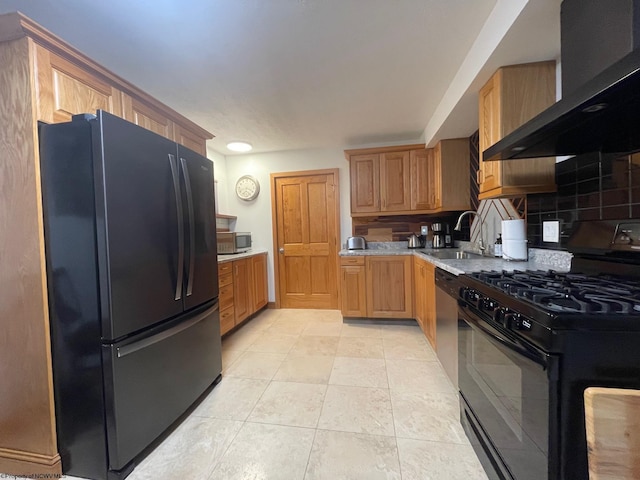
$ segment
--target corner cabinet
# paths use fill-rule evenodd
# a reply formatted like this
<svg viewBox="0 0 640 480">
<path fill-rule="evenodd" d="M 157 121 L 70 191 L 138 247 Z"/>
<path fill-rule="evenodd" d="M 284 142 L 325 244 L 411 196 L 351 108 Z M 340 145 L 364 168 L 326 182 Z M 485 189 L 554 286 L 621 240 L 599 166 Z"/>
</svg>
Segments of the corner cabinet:
<svg viewBox="0 0 640 480">
<path fill-rule="evenodd" d="M 499 68 L 479 92 L 479 137 L 480 165 L 477 178 L 479 186 L 480 199 L 505 197 L 530 193 L 552 192 L 556 190 L 555 179 L 555 158 L 540 158 L 509 161 L 496 161 L 486 162 L 482 160 L 482 152 L 526 122 L 550 106 L 555 102 L 555 61 L 508 66 Z"/>
<path fill-rule="evenodd" d="M 412 256 L 400 255 L 386 255 L 384 256 L 349 256 L 341 258 L 341 274 L 342 316 L 347 317 L 401 319 L 413 318 L 413 265 Z"/>
<path fill-rule="evenodd" d="M 218 270 L 221 334 L 223 335 L 244 322 L 268 304 L 267 277 L 267 253 L 259 253 L 248 257 L 219 263 Z"/>
<path fill-rule="evenodd" d="M 415 317 L 426 337 L 434 349 L 436 349 L 436 321 L 435 298 L 435 269 L 434 265 L 427 261 L 414 256 L 414 281 Z"/>
<path fill-rule="evenodd" d="M 468 209 L 470 200 L 469 191 L 469 150 L 468 139 L 452 139 L 440 141 L 434 149 L 426 149 L 424 144 L 417 144 L 369 149 L 347 150 L 344 155 L 350 164 L 351 210 L 352 217 L 382 215 L 428 214 Z"/>
</svg>

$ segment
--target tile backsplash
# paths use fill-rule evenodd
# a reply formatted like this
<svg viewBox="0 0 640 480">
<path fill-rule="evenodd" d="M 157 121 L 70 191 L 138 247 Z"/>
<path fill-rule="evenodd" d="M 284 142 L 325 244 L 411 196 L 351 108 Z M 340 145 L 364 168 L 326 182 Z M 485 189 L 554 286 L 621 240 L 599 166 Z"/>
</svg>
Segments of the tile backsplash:
<svg viewBox="0 0 640 480">
<path fill-rule="evenodd" d="M 630 155 L 609 155 L 593 153 L 574 157 L 556 164 L 556 173 L 557 193 L 530 195 L 527 199 L 527 232 L 530 247 L 564 248 L 574 222 L 585 220 L 598 220 L 640 218 L 640 154 Z M 542 225 L 544 220 L 560 220 L 560 244 L 549 244 L 542 241 Z"/>
</svg>

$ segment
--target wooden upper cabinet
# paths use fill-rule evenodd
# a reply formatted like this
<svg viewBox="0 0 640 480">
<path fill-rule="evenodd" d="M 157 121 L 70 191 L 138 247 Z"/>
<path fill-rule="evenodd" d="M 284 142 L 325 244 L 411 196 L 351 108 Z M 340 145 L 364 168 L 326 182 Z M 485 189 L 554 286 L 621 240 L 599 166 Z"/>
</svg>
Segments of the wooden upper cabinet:
<svg viewBox="0 0 640 480">
<path fill-rule="evenodd" d="M 107 111 L 118 116 L 122 116 L 122 107 L 120 93 L 115 87 L 99 77 L 95 76 L 71 62 L 51 52 L 36 44 L 35 49 L 36 53 L 38 102 L 37 109 L 39 119 L 52 123 L 65 122 L 70 120 L 73 115 L 84 113 L 94 113 L 99 109 Z"/>
<path fill-rule="evenodd" d="M 411 210 L 427 210 L 436 208 L 437 203 L 436 200 L 439 193 L 437 190 L 438 184 L 436 176 L 437 174 L 433 149 L 420 149 L 410 151 L 411 175 Z"/>
<path fill-rule="evenodd" d="M 434 153 L 435 203 L 434 207 L 439 211 L 449 211 L 466 210 L 470 208 L 470 156 L 469 139 L 465 138 L 458 139 L 448 139 L 440 141 L 434 149 Z"/>
<path fill-rule="evenodd" d="M 175 141 L 201 154 L 206 156 L 206 139 L 212 139 L 213 135 L 127 81 L 108 70 L 21 14 L 11 13 L 0 16 L 0 43 L 27 36 L 33 56 L 33 73 L 35 84 L 35 106 L 38 120 L 53 123 L 69 121 L 74 114 L 93 113 L 100 109 L 118 116 Z"/>
<path fill-rule="evenodd" d="M 542 158 L 508 161 L 483 162 L 482 154 L 486 149 L 547 108 L 555 102 L 555 62 L 550 61 L 501 67 L 479 91 L 479 147 L 481 160 L 478 175 L 480 199 L 555 191 L 555 158 Z"/>
<path fill-rule="evenodd" d="M 378 154 L 365 154 L 361 155 L 355 155 L 350 158 L 351 212 L 353 213 L 374 213 L 380 211 L 380 166 Z"/>
<path fill-rule="evenodd" d="M 345 151 L 345 156 L 350 163 L 351 203 L 351 216 L 362 216 L 425 213 L 425 214 L 468 209 L 470 204 L 469 182 L 469 139 L 451 139 L 442 141 L 432 149 L 425 149 L 425 144 L 420 144 Z"/>
<path fill-rule="evenodd" d="M 394 212 L 411 210 L 411 184 L 410 161 L 410 151 L 404 151 L 402 152 L 392 152 L 380 154 L 380 195 L 381 211 L 389 211 Z"/>
<path fill-rule="evenodd" d="M 123 93 L 122 96 L 123 114 L 123 118 L 135 124 L 152 131 L 169 139 L 174 140 L 173 123 L 167 116 L 145 104 L 139 100 Z"/>
<path fill-rule="evenodd" d="M 206 144 L 202 141 L 202 137 L 195 133 L 191 130 L 184 127 L 177 123 L 174 123 L 174 140 L 184 146 L 204 156 L 207 154 L 206 149 Z"/>
</svg>

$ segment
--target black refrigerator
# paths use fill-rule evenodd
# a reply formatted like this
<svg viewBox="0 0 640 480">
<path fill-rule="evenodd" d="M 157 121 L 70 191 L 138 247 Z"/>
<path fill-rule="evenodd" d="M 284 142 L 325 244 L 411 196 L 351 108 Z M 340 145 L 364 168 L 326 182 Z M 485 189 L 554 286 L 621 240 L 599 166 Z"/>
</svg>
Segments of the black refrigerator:
<svg viewBox="0 0 640 480">
<path fill-rule="evenodd" d="M 57 436 L 64 474 L 99 479 L 125 478 L 158 437 L 176 422 L 205 391 L 219 380 L 221 372 L 221 346 L 219 322 L 213 164 L 208 159 L 174 142 L 100 110 L 96 115 L 77 115 L 68 123 L 39 125 L 42 188 Z"/>
</svg>

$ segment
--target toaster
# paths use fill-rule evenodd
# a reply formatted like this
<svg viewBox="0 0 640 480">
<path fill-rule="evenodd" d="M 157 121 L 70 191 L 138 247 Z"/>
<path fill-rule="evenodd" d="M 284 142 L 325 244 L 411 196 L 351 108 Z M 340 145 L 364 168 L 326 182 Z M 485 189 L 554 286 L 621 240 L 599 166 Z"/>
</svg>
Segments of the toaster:
<svg viewBox="0 0 640 480">
<path fill-rule="evenodd" d="M 366 249 L 366 242 L 364 237 L 360 236 L 355 236 L 357 237 L 349 237 L 347 240 L 347 249 L 350 250 L 362 250 Z"/>
</svg>

